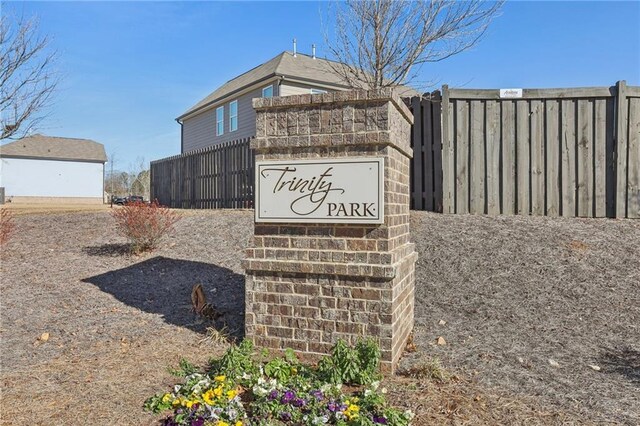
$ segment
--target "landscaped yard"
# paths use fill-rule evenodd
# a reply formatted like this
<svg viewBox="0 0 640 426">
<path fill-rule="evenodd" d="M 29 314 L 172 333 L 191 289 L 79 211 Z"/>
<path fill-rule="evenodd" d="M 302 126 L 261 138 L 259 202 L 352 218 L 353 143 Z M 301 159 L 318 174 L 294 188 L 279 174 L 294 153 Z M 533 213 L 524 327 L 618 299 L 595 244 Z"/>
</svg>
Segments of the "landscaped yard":
<svg viewBox="0 0 640 426">
<path fill-rule="evenodd" d="M 453 377 L 443 381 L 399 375 L 385 381 L 389 398 L 399 407 L 412 409 L 417 415 L 414 424 L 640 424 L 640 221 L 464 216 L 449 216 L 412 212 L 412 236 L 420 256 L 417 266 L 415 353 L 407 354 L 401 367 L 421 371 L 436 356 Z M 124 239 L 115 235 L 109 213 L 32 214 L 16 217 L 17 229 L 13 239 L 2 250 L 1 279 L 1 424 L 152 424 L 158 418 L 142 411 L 143 401 L 154 393 L 169 389 L 178 380 L 166 371 L 184 357 L 199 365 L 225 350 L 227 344 L 205 339 L 207 324 L 196 319 L 191 312 L 190 292 L 193 285 L 202 282 L 210 302 L 225 314 L 223 321 L 232 335 L 241 332 L 244 282 L 240 262 L 252 232 L 252 211 L 189 211 L 157 251 L 140 257 L 125 255 Z M 447 344 L 436 344 L 440 336 Z"/>
</svg>

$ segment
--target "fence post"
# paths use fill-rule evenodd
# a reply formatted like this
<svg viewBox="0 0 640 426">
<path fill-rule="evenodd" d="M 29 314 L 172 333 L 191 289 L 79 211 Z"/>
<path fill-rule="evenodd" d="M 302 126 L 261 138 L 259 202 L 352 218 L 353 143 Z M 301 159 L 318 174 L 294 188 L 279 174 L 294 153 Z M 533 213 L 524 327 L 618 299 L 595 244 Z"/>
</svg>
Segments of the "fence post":
<svg viewBox="0 0 640 426">
<path fill-rule="evenodd" d="M 450 115 L 450 95 L 448 85 L 442 85 L 441 120 L 442 150 L 442 167 L 443 171 L 442 186 L 443 193 L 442 208 L 442 213 L 455 213 L 454 197 L 455 177 L 455 171 L 452 141 L 452 135 L 450 132 L 450 121 L 452 118 Z"/>
<path fill-rule="evenodd" d="M 410 162 L 412 168 L 413 176 L 411 195 L 412 199 L 411 206 L 414 210 L 424 210 L 423 199 L 423 185 L 422 178 L 423 158 L 422 153 L 424 140 L 424 136 L 422 130 L 421 97 L 415 96 L 411 98 L 411 106 L 414 119 L 414 123 L 412 127 L 412 136 L 413 144 L 412 146 L 414 155 Z"/>
<path fill-rule="evenodd" d="M 616 204 L 615 215 L 618 219 L 626 217 L 627 203 L 627 141 L 626 133 L 627 127 L 627 108 L 626 81 L 623 80 L 616 83 L 615 119 L 616 123 L 615 139 L 616 173 L 617 176 L 615 190 Z"/>
<path fill-rule="evenodd" d="M 442 106 L 442 97 L 440 91 L 438 90 L 431 93 L 431 97 L 433 118 L 432 122 L 433 126 L 433 146 L 432 146 L 434 162 L 434 173 L 433 177 L 434 181 L 434 211 L 442 213 L 443 211 L 443 189 L 442 185 L 443 181 L 443 159 L 442 128 L 442 117 L 443 113 Z"/>
</svg>

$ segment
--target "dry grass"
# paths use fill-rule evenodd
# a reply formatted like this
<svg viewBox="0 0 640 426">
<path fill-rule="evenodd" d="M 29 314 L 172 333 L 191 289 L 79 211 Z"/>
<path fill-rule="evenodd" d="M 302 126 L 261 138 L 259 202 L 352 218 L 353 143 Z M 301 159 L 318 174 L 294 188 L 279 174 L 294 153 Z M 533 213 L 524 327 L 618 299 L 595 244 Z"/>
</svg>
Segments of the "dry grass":
<svg viewBox="0 0 640 426">
<path fill-rule="evenodd" d="M 482 385 L 520 396 L 539 395 L 542 402 L 600 422 L 611 422 L 633 425 L 640 424 L 640 326 L 640 221 L 627 220 L 465 216 L 413 213 L 411 226 L 412 236 L 420 255 L 416 268 L 417 283 L 415 340 L 418 345 L 417 353 L 405 357 L 402 365 L 406 368 L 426 358 L 439 357 L 446 367 L 468 372 Z M 439 335 L 446 339 L 447 345 L 436 345 Z"/>
<path fill-rule="evenodd" d="M 438 424 L 542 424 L 640 424 L 638 388 L 640 381 L 639 332 L 640 222 L 530 218 L 497 218 L 412 214 L 412 236 L 421 255 L 417 266 L 416 351 L 405 356 L 402 368 L 426 366 L 423 378 L 395 376 L 386 381 L 390 400 L 417 413 L 415 425 Z M 2 399 L 0 404 L 1 424 L 152 424 L 156 418 L 142 411 L 143 399 L 176 383 L 166 369 L 185 357 L 198 365 L 227 348 L 226 338 L 237 338 L 243 323 L 243 277 L 240 262 L 253 230 L 251 211 L 186 211 L 173 236 L 165 240 L 158 251 L 144 256 L 127 256 L 123 239 L 115 235 L 108 213 L 25 215 L 16 218 L 16 233 L 3 250 L 0 268 L 1 316 L 0 334 Z M 212 325 L 193 317 L 190 301 L 191 287 L 202 282 L 209 302 L 226 315 Z M 452 377 L 447 380 L 432 380 L 438 371 Z M 445 336 L 447 345 L 434 344 L 438 336 Z M 45 331 L 51 335 L 47 341 L 37 340 Z M 428 365 L 437 356 L 443 365 Z M 549 358 L 558 362 L 559 368 L 549 364 Z"/>
<path fill-rule="evenodd" d="M 15 215 L 49 214 L 72 213 L 92 213 L 104 211 L 108 211 L 110 207 L 108 204 L 101 204 L 67 203 L 60 202 L 60 203 L 5 203 L 3 207 L 10 211 Z"/>
</svg>

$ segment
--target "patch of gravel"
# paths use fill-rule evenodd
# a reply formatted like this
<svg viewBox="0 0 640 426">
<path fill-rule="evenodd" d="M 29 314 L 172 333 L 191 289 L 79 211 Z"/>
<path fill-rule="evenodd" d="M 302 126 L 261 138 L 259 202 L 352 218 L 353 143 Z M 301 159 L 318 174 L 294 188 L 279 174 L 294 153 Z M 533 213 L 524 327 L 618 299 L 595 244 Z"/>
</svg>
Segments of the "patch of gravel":
<svg viewBox="0 0 640 426">
<path fill-rule="evenodd" d="M 573 411 L 596 421 L 635 425 L 640 423 L 640 221 L 627 220 L 455 215 L 447 215 L 413 212 L 411 225 L 412 239 L 417 244 L 416 319 L 415 339 L 419 350 L 417 354 L 405 357 L 403 364 L 406 368 L 428 357 L 439 357 L 444 365 L 469 371 L 480 383 L 518 395 L 538 396 L 547 403 Z M 437 345 L 437 338 L 443 336 L 446 345 Z"/>
<path fill-rule="evenodd" d="M 422 424 L 511 424 L 640 423 L 640 329 L 640 221 L 594 220 L 511 217 L 454 216 L 412 212 L 412 237 L 418 249 L 415 341 L 418 351 L 403 358 L 404 368 L 438 356 L 446 367 L 472 380 L 439 385 L 399 378 L 390 381 L 390 398 L 417 411 Z M 185 211 L 175 233 L 155 252 L 140 257 L 124 255 L 124 240 L 113 233 L 113 222 L 107 213 L 28 215 L 16 217 L 18 229 L 12 241 L 2 249 L 0 266 L 1 424 L 151 424 L 154 418 L 140 409 L 144 398 L 176 382 L 165 370 L 182 356 L 202 366 L 210 356 L 220 354 L 227 346 L 210 342 L 200 343 L 207 324 L 194 318 L 190 310 L 190 290 L 195 283 L 202 283 L 210 303 L 227 314 L 215 326 L 237 332 L 242 327 L 244 279 L 240 261 L 252 235 L 252 211 Z M 45 331 L 51 335 L 46 343 L 37 339 Z M 441 335 L 448 344 L 435 344 Z"/>
</svg>

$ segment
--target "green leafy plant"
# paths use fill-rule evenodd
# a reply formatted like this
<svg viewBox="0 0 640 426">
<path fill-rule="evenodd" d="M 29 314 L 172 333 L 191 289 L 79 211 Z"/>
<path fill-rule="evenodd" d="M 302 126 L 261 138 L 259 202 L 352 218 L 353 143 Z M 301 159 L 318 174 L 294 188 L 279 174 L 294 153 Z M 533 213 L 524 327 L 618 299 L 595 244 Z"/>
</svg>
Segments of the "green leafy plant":
<svg viewBox="0 0 640 426">
<path fill-rule="evenodd" d="M 173 375 L 179 377 L 185 377 L 190 375 L 196 372 L 197 370 L 196 366 L 191 363 L 187 360 L 181 357 L 178 368 L 168 368 L 168 372 Z"/>
<path fill-rule="evenodd" d="M 195 372 L 191 363 L 181 361 L 180 372 L 187 373 L 182 384 L 175 385 L 171 392 L 154 395 L 145 402 L 145 409 L 157 413 L 167 411 L 171 412 L 163 423 L 170 426 L 195 425 L 232 426 L 307 426 L 324 425 L 347 426 L 376 426 L 383 425 L 408 426 L 412 417 L 411 412 L 397 409 L 388 405 L 384 397 L 385 388 L 379 389 L 380 382 L 372 379 L 379 378 L 380 351 L 373 340 L 364 340 L 351 347 L 342 341 L 335 345 L 331 355 L 323 358 L 318 367 L 301 363 L 292 350 L 287 349 L 283 355 L 269 359 L 266 351 L 255 353 L 252 343 L 245 341 L 228 349 L 222 357 L 210 360 L 210 370 L 205 373 Z M 347 388 L 342 384 L 352 384 Z"/>
<path fill-rule="evenodd" d="M 253 343 L 248 340 L 244 340 L 238 345 L 232 345 L 220 359 L 213 358 L 209 360 L 210 370 L 211 374 L 225 375 L 237 380 L 243 381 L 245 385 L 252 385 L 241 377 L 251 377 L 256 374 L 260 369 L 254 359 L 254 350 Z"/>
<path fill-rule="evenodd" d="M 326 357 L 321 360 L 318 367 L 320 374 L 330 382 L 335 384 L 342 383 L 349 384 L 366 385 L 380 379 L 379 369 L 380 351 L 376 343 L 371 339 L 365 340 L 359 340 L 354 348 L 349 347 L 343 340 L 339 340 L 334 347 L 330 357 Z"/>
</svg>

